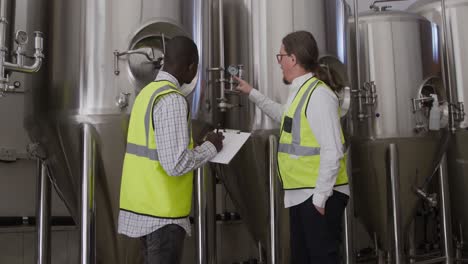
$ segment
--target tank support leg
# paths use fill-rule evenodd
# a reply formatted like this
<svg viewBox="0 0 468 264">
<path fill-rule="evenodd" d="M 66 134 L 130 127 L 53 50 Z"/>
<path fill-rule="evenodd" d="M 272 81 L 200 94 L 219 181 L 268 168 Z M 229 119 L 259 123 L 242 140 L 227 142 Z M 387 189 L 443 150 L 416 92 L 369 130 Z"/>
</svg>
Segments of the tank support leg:
<svg viewBox="0 0 468 264">
<path fill-rule="evenodd" d="M 448 193 L 447 163 L 445 154 L 441 163 L 439 169 L 441 201 L 440 200 L 441 208 L 441 213 L 442 227 L 444 247 L 444 252 L 446 259 L 443 263 L 453 263 L 453 255 L 452 229 L 450 213 L 450 203 Z"/>
<path fill-rule="evenodd" d="M 216 185 L 215 176 L 208 164 L 196 170 L 195 177 L 195 224 L 196 252 L 197 255 L 196 264 L 217 264 L 216 235 L 216 205 L 215 201 Z"/>
<path fill-rule="evenodd" d="M 84 123 L 81 130 L 82 134 L 81 155 L 82 159 L 81 176 L 81 197 L 80 206 L 81 212 L 80 235 L 81 236 L 80 243 L 80 264 L 96 264 L 96 245 L 95 206 L 94 187 L 96 172 L 96 159 L 97 153 L 96 144 L 96 140 L 94 136 L 92 125 Z"/>
<path fill-rule="evenodd" d="M 48 170 L 46 165 L 43 160 L 38 159 L 37 164 L 38 177 L 37 178 L 37 196 L 36 200 L 37 206 L 36 216 L 37 222 L 37 264 L 51 264 L 50 245 L 50 228 L 51 224 L 50 221 L 51 189 L 51 184 L 49 180 L 48 174 Z"/>
<path fill-rule="evenodd" d="M 396 144 L 392 143 L 389 146 L 387 158 L 387 162 L 388 170 L 390 175 L 391 187 L 391 197 L 393 218 L 392 220 L 394 236 L 394 258 L 395 264 L 400 264 L 404 263 L 403 258 L 403 243 L 402 239 L 403 237 L 401 233 L 402 229 L 401 222 L 401 211 L 400 204 L 399 171 L 398 152 Z"/>
</svg>

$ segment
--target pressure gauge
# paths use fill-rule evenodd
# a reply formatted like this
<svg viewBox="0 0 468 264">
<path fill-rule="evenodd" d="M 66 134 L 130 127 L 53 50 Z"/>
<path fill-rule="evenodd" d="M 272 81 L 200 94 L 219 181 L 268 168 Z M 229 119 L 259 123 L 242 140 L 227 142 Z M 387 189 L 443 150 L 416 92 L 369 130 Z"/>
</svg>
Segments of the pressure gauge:
<svg viewBox="0 0 468 264">
<path fill-rule="evenodd" d="M 227 70 L 229 74 L 231 74 L 233 76 L 237 76 L 239 71 L 237 67 L 233 65 L 230 65 Z"/>
<path fill-rule="evenodd" d="M 25 45 L 28 41 L 28 36 L 26 32 L 21 30 L 18 30 L 16 33 L 15 40 L 18 45 Z"/>
</svg>

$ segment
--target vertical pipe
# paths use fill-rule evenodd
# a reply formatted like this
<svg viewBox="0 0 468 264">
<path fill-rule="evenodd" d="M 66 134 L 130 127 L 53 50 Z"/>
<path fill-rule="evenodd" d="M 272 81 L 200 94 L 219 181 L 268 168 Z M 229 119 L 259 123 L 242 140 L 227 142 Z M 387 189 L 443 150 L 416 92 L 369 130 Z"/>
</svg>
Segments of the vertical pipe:
<svg viewBox="0 0 468 264">
<path fill-rule="evenodd" d="M 276 201 L 276 167 L 276 156 L 277 140 L 274 135 L 270 135 L 269 138 L 269 223 L 270 235 L 269 239 L 270 245 L 270 259 L 269 263 L 274 264 L 279 263 L 278 254 L 279 254 L 278 241 L 278 219 Z"/>
<path fill-rule="evenodd" d="M 391 187 L 393 219 L 394 242 L 395 258 L 395 264 L 403 264 L 402 249 L 402 229 L 401 222 L 400 201 L 399 174 L 398 152 L 396 144 L 392 143 L 389 145 L 387 165 L 389 166 L 390 177 L 391 183 Z"/>
<path fill-rule="evenodd" d="M 224 48 L 224 24 L 223 9 L 224 5 L 223 4 L 224 0 L 219 0 L 219 46 L 220 64 L 220 68 L 224 69 L 225 65 Z M 224 70 L 220 70 L 220 97 L 225 100 L 225 84 L 224 82 L 225 78 L 224 74 Z"/>
<path fill-rule="evenodd" d="M 50 245 L 50 224 L 51 226 L 50 219 L 51 191 L 51 185 L 48 176 L 48 172 L 47 167 L 44 162 L 38 159 L 37 162 L 37 169 L 38 173 L 37 182 L 37 209 L 36 214 L 37 224 L 37 264 L 51 264 Z"/>
<path fill-rule="evenodd" d="M 447 175 L 447 161 L 445 153 L 439 168 L 440 185 L 441 199 L 441 208 L 442 212 L 441 217 L 443 229 L 443 234 L 445 257 L 446 257 L 444 263 L 448 264 L 453 262 L 453 254 L 452 250 L 453 248 L 451 219 L 450 214 L 450 203 L 448 193 L 449 189 Z"/>
<path fill-rule="evenodd" d="M 356 70 L 357 74 L 356 78 L 357 82 L 357 86 L 356 88 L 358 96 L 358 116 L 359 120 L 363 120 L 364 116 L 363 111 L 363 105 L 361 95 L 360 93 L 361 89 L 361 76 L 360 55 L 360 46 L 359 21 L 359 17 L 358 0 L 354 0 L 354 12 L 355 34 L 355 42 L 356 66 Z"/>
<path fill-rule="evenodd" d="M 453 105 L 455 100 L 453 87 L 454 83 L 452 77 L 452 63 L 453 59 L 451 55 L 450 49 L 452 48 L 451 43 L 451 38 L 447 26 L 448 22 L 447 21 L 448 17 L 446 13 L 446 4 L 445 0 L 441 0 L 441 10 L 442 20 L 441 35 L 442 49 L 444 53 L 444 56 L 441 56 L 442 60 L 442 64 L 444 71 L 442 75 L 443 83 L 446 88 L 448 96 L 449 104 L 449 127 L 452 132 L 456 131 L 456 127 L 454 115 L 454 109 Z"/>
<path fill-rule="evenodd" d="M 95 139 L 93 136 L 92 125 L 84 123 L 82 129 L 82 162 L 81 173 L 81 217 L 80 230 L 81 234 L 80 255 L 80 264 L 96 264 L 95 243 L 96 238 L 95 235 L 95 212 L 94 189 L 94 184 L 96 172 L 96 144 Z"/>
<path fill-rule="evenodd" d="M 216 188 L 215 175 L 212 175 L 209 166 L 207 165 L 201 167 L 196 170 L 195 181 L 195 224 L 196 246 L 196 264 L 217 264 L 216 247 L 216 211 L 215 194 Z"/>
<path fill-rule="evenodd" d="M 4 49 L 5 47 L 6 49 L 6 37 L 8 24 L 9 22 L 7 17 L 9 6 L 10 5 L 9 0 L 0 0 L 0 48 Z"/>
<path fill-rule="evenodd" d="M 344 214 L 344 239 L 345 245 L 344 243 L 345 257 L 345 264 L 354 264 L 353 249 L 353 243 L 352 238 L 353 240 L 352 231 L 352 216 L 351 209 L 352 203 L 351 205 L 351 200 L 350 198 L 350 202 L 348 205 L 345 209 Z"/>
<path fill-rule="evenodd" d="M 206 205 L 204 202 L 205 200 L 203 195 L 203 191 L 202 180 L 204 168 L 201 167 L 196 170 L 195 189 L 195 226 L 196 248 L 197 257 L 196 260 L 196 264 L 203 264 L 207 263 L 206 246 L 206 238 L 207 234 L 206 229 L 206 215 L 204 214 Z"/>
<path fill-rule="evenodd" d="M 8 30 L 8 21 L 7 17 L 8 9 L 10 4 L 9 0 L 0 0 L 0 90 L 5 89 L 6 81 L 7 81 L 5 77 L 5 69 L 4 64 L 6 60 L 7 52 L 7 48 L 6 37 Z"/>
</svg>

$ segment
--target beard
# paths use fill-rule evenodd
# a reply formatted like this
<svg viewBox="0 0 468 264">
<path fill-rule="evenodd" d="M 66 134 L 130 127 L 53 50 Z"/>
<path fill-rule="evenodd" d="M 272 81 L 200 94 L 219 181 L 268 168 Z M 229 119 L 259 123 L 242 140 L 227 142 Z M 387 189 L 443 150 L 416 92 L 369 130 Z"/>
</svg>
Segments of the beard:
<svg viewBox="0 0 468 264">
<path fill-rule="evenodd" d="M 284 78 L 283 79 L 283 83 L 287 85 L 290 85 L 292 83 L 290 82 Z"/>
</svg>

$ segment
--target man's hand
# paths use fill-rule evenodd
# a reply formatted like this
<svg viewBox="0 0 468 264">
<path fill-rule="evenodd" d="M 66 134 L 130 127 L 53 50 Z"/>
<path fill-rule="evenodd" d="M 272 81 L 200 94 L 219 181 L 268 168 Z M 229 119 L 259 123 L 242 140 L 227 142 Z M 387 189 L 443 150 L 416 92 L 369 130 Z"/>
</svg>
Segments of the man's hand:
<svg viewBox="0 0 468 264">
<path fill-rule="evenodd" d="M 319 206 L 314 205 L 316 210 L 323 216 L 325 215 L 325 208 L 317 207 Z"/>
<path fill-rule="evenodd" d="M 217 133 L 213 132 L 208 132 L 206 136 L 206 141 L 208 141 L 212 143 L 216 148 L 217 152 L 220 152 L 223 146 L 223 144 L 222 142 L 224 138 L 223 134 L 220 132 Z"/>
<path fill-rule="evenodd" d="M 235 90 L 237 90 L 245 94 L 249 95 L 250 93 L 253 88 L 250 84 L 243 80 L 235 76 L 233 76 L 235 80 L 239 83 Z"/>
</svg>

